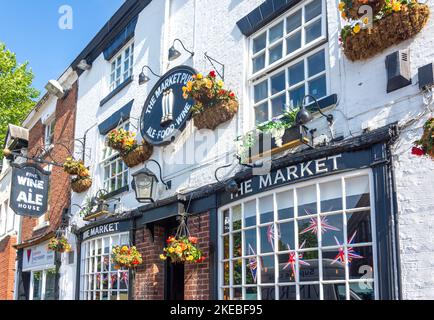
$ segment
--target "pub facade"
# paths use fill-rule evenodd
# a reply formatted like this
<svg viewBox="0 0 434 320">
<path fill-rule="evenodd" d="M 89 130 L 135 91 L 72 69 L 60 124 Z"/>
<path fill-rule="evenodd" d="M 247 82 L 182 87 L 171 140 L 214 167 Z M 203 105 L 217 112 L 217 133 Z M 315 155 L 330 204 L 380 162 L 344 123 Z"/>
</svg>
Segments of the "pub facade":
<svg viewBox="0 0 434 320">
<path fill-rule="evenodd" d="M 428 228 L 433 219 L 429 213 L 434 204 L 427 194 L 433 191 L 431 157 L 415 155 L 414 142 L 421 138 L 432 106 L 431 83 L 426 78 L 434 56 L 426 47 L 431 44 L 432 19 L 424 20 L 418 32 L 376 52 L 352 51 L 354 37 L 370 35 L 361 23 L 347 27 L 345 2 L 320 0 L 292 1 L 263 0 L 247 1 L 167 1 L 127 0 L 70 66 L 78 73 L 77 103 L 74 136 L 74 158 L 82 160 L 89 172 L 84 179 L 90 184 L 71 193 L 69 224 L 65 234 L 77 254 L 73 264 L 61 264 L 60 273 L 67 280 L 59 283 L 59 292 L 66 292 L 64 299 L 97 300 L 209 300 L 373 300 L 433 298 L 432 253 L 434 246 Z M 203 255 L 184 263 L 172 263 L 166 248 L 183 234 L 189 236 Z M 216 89 L 227 109 L 206 114 L 195 95 L 196 85 Z M 133 163 L 128 153 L 114 149 L 115 134 L 132 132 L 141 149 L 142 162 Z M 137 248 L 143 260 L 131 269 L 113 262 L 114 251 Z M 398 14 L 405 16 L 406 10 L 433 10 L 432 4 L 407 6 L 403 4 Z"/>
</svg>

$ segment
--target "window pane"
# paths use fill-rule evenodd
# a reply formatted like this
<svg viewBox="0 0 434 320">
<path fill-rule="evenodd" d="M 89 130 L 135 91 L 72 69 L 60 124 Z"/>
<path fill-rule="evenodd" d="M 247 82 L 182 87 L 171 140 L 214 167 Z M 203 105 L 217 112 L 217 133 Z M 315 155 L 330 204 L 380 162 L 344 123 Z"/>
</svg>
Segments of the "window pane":
<svg viewBox="0 0 434 320">
<path fill-rule="evenodd" d="M 353 300 L 375 300 L 374 282 L 361 282 L 359 283 L 350 283 L 350 299 Z"/>
<path fill-rule="evenodd" d="M 361 279 L 359 280 L 368 279 L 374 279 L 373 264 L 373 258 L 372 247 L 353 247 L 349 246 L 348 251 L 349 269 L 349 273 L 350 279 Z"/>
<path fill-rule="evenodd" d="M 345 283 L 340 283 L 336 284 L 329 284 L 323 285 L 324 299 L 325 300 L 346 300 L 346 288 Z"/>
<path fill-rule="evenodd" d="M 266 287 L 261 287 L 261 300 L 275 300 L 275 287 L 268 286 Z"/>
<path fill-rule="evenodd" d="M 263 100 L 268 97 L 268 81 L 264 81 L 254 86 L 254 102 L 256 103 Z"/>
<path fill-rule="evenodd" d="M 300 248 L 313 248 L 318 246 L 318 240 L 317 235 L 318 231 L 317 224 L 317 219 L 316 217 L 314 218 L 300 220 L 298 221 L 299 239 L 299 244 Z"/>
<path fill-rule="evenodd" d="M 256 256 L 249 259 L 245 259 L 245 263 L 246 269 L 245 268 L 246 280 L 246 284 L 256 284 L 257 282 L 257 258 Z"/>
<path fill-rule="evenodd" d="M 298 216 L 310 215 L 318 213 L 317 212 L 317 196 L 316 185 L 312 185 L 302 188 L 296 189 L 298 201 Z"/>
<path fill-rule="evenodd" d="M 276 117 L 284 113 L 286 108 L 286 95 L 284 94 L 272 99 L 271 104 L 272 102 L 272 117 Z"/>
<path fill-rule="evenodd" d="M 281 286 L 283 287 L 279 287 L 279 300 L 296 300 L 296 286 Z"/>
<path fill-rule="evenodd" d="M 269 50 L 269 64 L 281 59 L 282 58 L 283 46 L 282 41 L 281 43 L 277 45 Z"/>
<path fill-rule="evenodd" d="M 283 21 L 281 22 L 275 26 L 269 29 L 269 43 L 273 43 L 275 41 L 279 39 L 283 36 Z"/>
<path fill-rule="evenodd" d="M 242 283 L 242 260 L 241 259 L 233 261 L 233 285 L 241 285 Z"/>
<path fill-rule="evenodd" d="M 309 94 L 313 96 L 318 99 L 323 97 L 326 96 L 327 91 L 326 82 L 326 77 L 325 75 L 309 82 Z"/>
<path fill-rule="evenodd" d="M 255 119 L 257 124 L 264 123 L 262 122 L 268 121 L 269 117 L 268 116 L 268 103 L 266 102 L 255 107 Z"/>
<path fill-rule="evenodd" d="M 322 242 L 322 246 L 334 246 L 343 244 L 343 214 L 337 214 L 335 215 L 330 215 L 321 217 Z"/>
<path fill-rule="evenodd" d="M 270 253 L 274 251 L 274 239 L 276 235 L 274 225 L 269 225 L 271 226 L 262 227 L 260 228 L 261 242 L 261 253 Z"/>
<path fill-rule="evenodd" d="M 263 54 L 253 59 L 253 73 L 254 73 L 264 68 L 265 66 L 265 54 Z"/>
<path fill-rule="evenodd" d="M 226 288 L 224 289 L 223 290 L 223 300 L 230 300 L 230 295 L 229 290 L 230 289 Z"/>
<path fill-rule="evenodd" d="M 291 90 L 290 91 L 290 104 L 291 108 L 294 108 L 301 107 L 302 102 L 303 104 L 303 99 L 305 95 L 305 86 L 303 85 L 299 87 Z"/>
<path fill-rule="evenodd" d="M 368 176 L 362 176 L 358 177 L 350 178 L 346 179 L 346 205 L 347 209 L 357 208 L 362 207 L 370 207 L 369 186 L 369 180 Z"/>
<path fill-rule="evenodd" d="M 289 69 L 289 82 L 290 86 L 294 85 L 304 80 L 305 79 L 304 75 L 304 61 L 302 61 L 291 67 Z"/>
<path fill-rule="evenodd" d="M 246 300 L 257 300 L 257 288 L 255 287 L 250 287 L 246 288 L 246 297 L 245 295 Z"/>
<path fill-rule="evenodd" d="M 229 285 L 230 272 L 229 267 L 229 262 L 226 262 L 222 265 L 224 265 L 224 285 Z"/>
<path fill-rule="evenodd" d="M 274 255 L 270 256 L 265 256 L 261 257 L 261 283 L 274 283 L 275 281 L 274 268 Z"/>
<path fill-rule="evenodd" d="M 223 213 L 223 233 L 228 233 L 230 230 L 230 221 L 229 210 L 225 210 Z"/>
<path fill-rule="evenodd" d="M 242 300 L 242 288 L 236 288 L 232 291 L 234 291 L 233 296 L 233 300 Z"/>
<path fill-rule="evenodd" d="M 322 254 L 323 258 L 322 260 L 323 264 L 323 280 L 345 280 L 345 265 L 336 261 L 336 258 L 340 255 L 340 251 L 336 249 L 332 249 L 330 250 L 323 250 Z M 339 249 L 343 252 L 343 248 Z"/>
<path fill-rule="evenodd" d="M 42 272 L 34 272 L 33 275 L 33 300 L 41 300 L 42 298 Z"/>
<path fill-rule="evenodd" d="M 260 222 L 261 224 L 273 221 L 274 217 L 273 200 L 273 195 L 265 197 L 259 199 L 259 204 Z"/>
<path fill-rule="evenodd" d="M 324 51 L 321 51 L 313 55 L 308 58 L 308 71 L 309 77 L 313 76 L 325 70 L 325 55 Z"/>
<path fill-rule="evenodd" d="M 319 285 L 315 284 L 316 285 L 301 285 L 300 288 L 300 299 L 303 300 L 319 300 L 320 297 L 319 292 Z"/>
<path fill-rule="evenodd" d="M 294 222 L 289 222 L 287 223 L 283 223 L 279 225 L 279 230 L 280 238 L 278 242 L 279 244 L 279 251 L 282 251 L 291 250 L 295 249 L 294 228 Z"/>
<path fill-rule="evenodd" d="M 242 226 L 241 227 L 242 223 L 241 218 L 242 220 L 241 213 L 241 205 L 238 205 L 232 208 L 232 218 L 233 224 L 232 229 L 233 231 L 240 230 Z"/>
<path fill-rule="evenodd" d="M 241 232 L 236 232 L 238 233 L 234 233 L 232 238 L 233 242 L 233 249 L 232 254 L 233 252 L 233 257 L 240 257 L 242 253 L 242 241 Z"/>
<path fill-rule="evenodd" d="M 321 14 L 322 4 L 322 0 L 315 0 L 307 5 L 306 4 L 305 11 L 305 20 L 306 22 L 311 20 L 317 16 Z"/>
<path fill-rule="evenodd" d="M 284 283 L 295 282 L 296 266 L 296 254 L 295 252 L 291 252 L 287 254 L 282 254 L 278 256 L 279 266 L 279 283 Z"/>
<path fill-rule="evenodd" d="M 256 254 L 256 247 L 257 249 L 256 240 L 256 229 L 252 229 L 250 230 L 246 230 L 244 234 L 245 236 L 244 240 L 245 244 L 245 249 L 244 255 L 250 256 Z"/>
<path fill-rule="evenodd" d="M 271 94 L 273 95 L 282 91 L 285 90 L 285 71 L 283 71 L 278 74 L 274 76 L 271 77 Z"/>
<path fill-rule="evenodd" d="M 300 48 L 301 48 L 301 31 L 297 32 L 293 35 L 287 38 L 287 54 L 289 54 L 295 51 Z"/>
<path fill-rule="evenodd" d="M 224 259 L 229 259 L 229 236 L 224 236 L 224 241 L 223 239 L 224 245 Z"/>
<path fill-rule="evenodd" d="M 256 201 L 254 200 L 252 201 L 246 202 L 244 205 L 244 221 L 245 227 L 248 227 L 256 225 Z"/>
<path fill-rule="evenodd" d="M 320 184 L 321 209 L 322 213 L 334 211 L 342 210 L 343 207 L 342 202 L 342 185 L 341 180 L 336 180 L 334 181 Z"/>
<path fill-rule="evenodd" d="M 305 40 L 306 44 L 320 37 L 321 35 L 322 22 L 320 18 L 319 20 L 311 24 L 305 28 Z"/>
<path fill-rule="evenodd" d="M 353 238 L 351 243 L 364 243 L 372 241 L 371 226 L 371 211 L 362 211 L 364 212 L 350 213 L 346 213 L 347 219 L 347 224 L 348 236 L 350 239 Z"/>
<path fill-rule="evenodd" d="M 290 191 L 284 192 L 276 194 L 277 207 L 278 213 L 278 219 L 281 220 L 292 218 L 294 217 L 293 198 L 293 192 L 292 190 Z"/>
<path fill-rule="evenodd" d="M 301 10 L 298 10 L 298 11 L 291 15 L 287 18 L 287 33 L 291 32 L 292 31 L 301 26 L 302 17 L 301 16 L 302 13 Z"/>
<path fill-rule="evenodd" d="M 263 34 L 259 36 L 253 40 L 253 53 L 256 53 L 265 48 L 266 44 L 266 33 L 263 33 Z"/>
</svg>

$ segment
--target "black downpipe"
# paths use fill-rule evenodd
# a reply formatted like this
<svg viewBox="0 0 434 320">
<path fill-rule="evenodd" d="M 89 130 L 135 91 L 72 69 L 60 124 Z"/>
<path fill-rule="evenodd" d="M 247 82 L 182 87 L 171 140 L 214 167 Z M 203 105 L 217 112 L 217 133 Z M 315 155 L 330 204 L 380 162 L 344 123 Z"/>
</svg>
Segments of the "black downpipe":
<svg viewBox="0 0 434 320">
<path fill-rule="evenodd" d="M 76 248 L 77 255 L 76 262 L 76 277 L 75 296 L 75 300 L 80 300 L 80 288 L 81 280 L 80 282 L 81 262 L 81 249 L 82 239 L 80 234 L 78 233 L 76 233 L 77 245 Z"/>
<path fill-rule="evenodd" d="M 129 272 L 129 277 L 131 280 L 128 289 L 129 300 L 135 300 L 134 294 L 134 290 L 136 283 L 135 282 L 136 271 L 130 269 Z M 133 217 L 131 220 L 130 242 L 134 247 L 135 243 L 136 237 L 135 235 L 137 222 L 136 224 L 136 217 Z"/>
<path fill-rule="evenodd" d="M 60 276 L 61 258 L 61 253 L 60 253 L 56 251 L 55 254 L 55 285 L 54 300 L 58 301 L 60 298 Z"/>
<path fill-rule="evenodd" d="M 401 274 L 402 276 L 400 253 L 400 247 L 399 226 L 398 221 L 399 217 L 398 212 L 398 204 L 396 186 L 396 182 L 392 155 L 391 150 L 391 144 L 387 144 L 387 155 L 389 160 L 388 167 L 390 177 L 390 181 L 392 201 L 392 209 L 394 221 L 395 246 L 395 262 L 397 270 L 396 279 L 397 284 L 398 288 L 398 294 L 397 298 L 401 301 L 403 296 L 402 291 Z"/>
</svg>

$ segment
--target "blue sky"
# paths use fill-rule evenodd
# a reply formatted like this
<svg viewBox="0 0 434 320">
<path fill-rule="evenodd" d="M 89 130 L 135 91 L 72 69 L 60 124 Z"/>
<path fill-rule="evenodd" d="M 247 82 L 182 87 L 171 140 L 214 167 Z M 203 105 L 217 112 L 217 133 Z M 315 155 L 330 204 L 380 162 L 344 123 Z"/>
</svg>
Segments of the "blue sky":
<svg viewBox="0 0 434 320">
<path fill-rule="evenodd" d="M 125 0 L 12 0 L 1 0 L 0 19 L 0 42 L 4 42 L 9 49 L 17 54 L 17 60 L 21 63 L 27 61 L 35 74 L 34 85 L 43 95 L 45 84 L 51 79 L 57 79 L 94 36 L 122 4 Z M 68 5 L 72 8 L 73 16 L 73 30 L 63 30 L 59 28 L 58 22 L 62 15 L 58 11 L 62 5 Z"/>
</svg>

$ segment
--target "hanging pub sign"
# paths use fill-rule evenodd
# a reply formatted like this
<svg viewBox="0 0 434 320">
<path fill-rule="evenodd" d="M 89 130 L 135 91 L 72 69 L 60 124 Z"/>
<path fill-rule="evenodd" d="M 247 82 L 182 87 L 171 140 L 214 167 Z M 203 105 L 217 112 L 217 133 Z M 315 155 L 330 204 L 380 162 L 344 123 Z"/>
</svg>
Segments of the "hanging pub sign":
<svg viewBox="0 0 434 320">
<path fill-rule="evenodd" d="M 50 172 L 45 171 L 35 164 L 26 163 L 22 165 L 14 165 L 12 171 L 12 176 L 10 202 L 10 206 L 17 215 L 35 217 L 39 217 L 47 212 L 48 206 L 49 178 Z"/>
<path fill-rule="evenodd" d="M 154 145 L 167 145 L 174 141 L 176 135 L 184 129 L 186 123 L 190 116 L 193 103 L 192 99 L 186 100 L 183 97 L 182 87 L 186 86 L 196 72 L 194 69 L 188 66 L 179 66 L 172 69 L 162 76 L 155 86 L 150 92 L 143 109 L 140 121 L 141 133 L 145 140 Z"/>
</svg>

